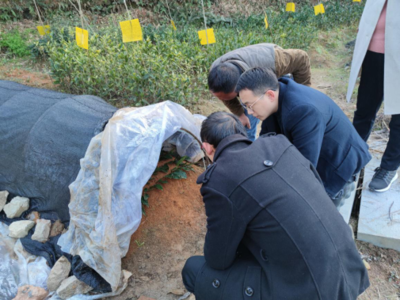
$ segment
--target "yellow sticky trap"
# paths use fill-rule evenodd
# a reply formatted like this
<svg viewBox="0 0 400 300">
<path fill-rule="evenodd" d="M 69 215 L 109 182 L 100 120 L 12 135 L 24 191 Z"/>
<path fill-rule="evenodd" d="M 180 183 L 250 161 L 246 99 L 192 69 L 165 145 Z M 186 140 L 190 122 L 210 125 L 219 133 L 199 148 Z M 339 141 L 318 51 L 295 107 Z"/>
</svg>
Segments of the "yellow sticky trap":
<svg viewBox="0 0 400 300">
<path fill-rule="evenodd" d="M 85 49 L 88 49 L 88 31 L 78 27 L 76 27 L 76 41 L 78 46 Z"/>
<path fill-rule="evenodd" d="M 289 12 L 295 12 L 295 3 L 291 2 L 289 3 L 287 3 L 286 7 L 286 11 Z"/>
<path fill-rule="evenodd" d="M 177 29 L 173 20 L 171 20 L 171 24 L 174 30 L 178 30 Z"/>
<path fill-rule="evenodd" d="M 40 35 L 43 36 L 50 33 L 50 25 L 45 25 L 43 26 L 37 26 L 37 29 Z"/>
<path fill-rule="evenodd" d="M 208 44 L 212 44 L 216 42 L 216 41 L 213 29 L 211 28 L 212 29 L 207 29 L 207 37 L 206 36 L 206 32 L 205 30 L 199 31 L 198 32 L 199 37 L 201 45 L 207 45 L 207 38 L 208 36 Z"/>
<path fill-rule="evenodd" d="M 321 4 L 314 6 L 314 9 L 315 15 L 322 14 L 326 13 L 325 12 L 325 10 L 323 5 L 321 2 Z"/>
<path fill-rule="evenodd" d="M 143 38 L 142 29 L 140 24 L 139 19 L 135 19 L 131 20 L 125 21 L 120 22 L 121 29 L 123 37 L 123 41 L 124 43 L 143 40 Z"/>
<path fill-rule="evenodd" d="M 265 13 L 264 23 L 265 21 L 265 27 L 267 30 L 269 26 L 267 16 Z"/>
<path fill-rule="evenodd" d="M 353 0 L 353 2 L 361 2 L 361 0 Z"/>
</svg>

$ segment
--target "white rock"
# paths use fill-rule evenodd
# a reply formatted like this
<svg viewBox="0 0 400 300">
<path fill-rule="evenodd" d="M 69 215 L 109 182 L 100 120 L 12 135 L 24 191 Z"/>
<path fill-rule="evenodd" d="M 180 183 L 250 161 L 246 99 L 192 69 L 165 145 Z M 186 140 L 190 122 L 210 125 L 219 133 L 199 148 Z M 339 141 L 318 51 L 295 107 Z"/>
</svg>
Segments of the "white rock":
<svg viewBox="0 0 400 300">
<path fill-rule="evenodd" d="M 34 240 L 41 242 L 46 242 L 48 239 L 50 232 L 51 224 L 51 220 L 39 219 L 36 223 L 35 231 L 31 238 Z"/>
<path fill-rule="evenodd" d="M 21 197 L 17 196 L 12 199 L 9 203 L 4 206 L 4 211 L 6 214 L 8 219 L 9 218 L 13 218 L 20 217 L 22 213 L 29 209 L 29 199 L 24 197 Z"/>
<path fill-rule="evenodd" d="M 26 220 L 24 221 L 16 221 L 12 223 L 11 224 L 9 227 L 9 236 L 13 238 L 22 238 L 26 236 L 31 228 L 35 225 L 35 222 L 33 221 Z"/>
<path fill-rule="evenodd" d="M 6 191 L 1 191 L 0 194 L 0 212 L 2 211 L 6 203 L 7 197 L 9 193 Z"/>
<path fill-rule="evenodd" d="M 67 299 L 73 296 L 74 295 L 83 294 L 87 293 L 92 290 L 92 287 L 79 280 L 74 276 L 72 276 L 62 281 L 61 286 L 57 289 L 57 293 L 59 297 L 63 299 Z"/>
<path fill-rule="evenodd" d="M 61 256 L 55 264 L 51 270 L 49 276 L 47 280 L 47 287 L 50 292 L 53 291 L 57 290 L 60 286 L 63 280 L 67 279 L 71 269 L 71 265 L 67 258 L 65 256 Z"/>
</svg>

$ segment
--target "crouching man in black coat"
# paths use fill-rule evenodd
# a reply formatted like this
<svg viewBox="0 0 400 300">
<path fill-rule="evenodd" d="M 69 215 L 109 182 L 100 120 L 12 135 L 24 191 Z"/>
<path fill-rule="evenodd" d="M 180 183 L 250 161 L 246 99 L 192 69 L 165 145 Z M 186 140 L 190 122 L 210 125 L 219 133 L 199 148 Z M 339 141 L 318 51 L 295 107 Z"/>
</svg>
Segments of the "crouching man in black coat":
<svg viewBox="0 0 400 300">
<path fill-rule="evenodd" d="M 236 116 L 220 111 L 209 116 L 202 124 L 201 135 L 203 146 L 214 163 L 197 179 L 202 185 L 201 189 L 207 216 L 207 231 L 203 255 L 189 258 L 182 272 L 183 281 L 187 289 L 195 294 L 197 300 L 240 300 L 244 299 L 305 300 L 354 300 L 369 287 L 368 274 L 353 241 L 351 231 L 326 193 L 319 177 L 312 164 L 282 135 L 264 135 L 253 143 L 247 139 L 244 127 Z"/>
</svg>

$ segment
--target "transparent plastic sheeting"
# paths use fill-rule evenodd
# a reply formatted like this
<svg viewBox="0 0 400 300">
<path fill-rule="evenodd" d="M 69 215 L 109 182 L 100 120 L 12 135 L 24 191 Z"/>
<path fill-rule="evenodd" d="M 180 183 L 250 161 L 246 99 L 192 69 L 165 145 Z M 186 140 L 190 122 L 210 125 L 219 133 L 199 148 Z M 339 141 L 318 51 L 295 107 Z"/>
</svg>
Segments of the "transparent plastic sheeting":
<svg viewBox="0 0 400 300">
<path fill-rule="evenodd" d="M 32 285 L 44 288 L 47 288 L 46 282 L 50 271 L 45 258 L 32 255 L 24 250 L 20 240 L 15 239 L 8 236 L 9 231 L 8 226 L 0 222 L 0 292 L 0 299 L 9 300 L 13 299 L 17 293 L 18 287 L 25 285 Z"/>
<path fill-rule="evenodd" d="M 121 275 L 121 258 L 125 256 L 128 250 L 131 236 L 139 226 L 142 217 L 141 198 L 143 188 L 156 168 L 163 143 L 167 139 L 183 127 L 200 139 L 199 134 L 201 121 L 183 107 L 170 101 L 139 108 L 126 108 L 118 110 L 109 121 L 104 131 L 92 139 L 84 157 L 81 161 L 81 169 L 75 181 L 70 186 L 71 200 L 69 207 L 71 217 L 69 230 L 61 236 L 58 243 L 64 252 L 80 256 L 87 265 L 97 271 L 111 285 L 113 292 L 119 287 Z"/>
</svg>

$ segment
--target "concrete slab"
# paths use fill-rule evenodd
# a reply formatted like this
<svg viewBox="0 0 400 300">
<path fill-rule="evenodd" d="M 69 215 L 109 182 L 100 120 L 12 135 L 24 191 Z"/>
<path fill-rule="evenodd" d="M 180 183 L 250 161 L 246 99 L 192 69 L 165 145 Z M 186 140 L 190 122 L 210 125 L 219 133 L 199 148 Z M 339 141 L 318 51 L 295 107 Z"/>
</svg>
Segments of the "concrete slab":
<svg viewBox="0 0 400 300">
<path fill-rule="evenodd" d="M 356 193 L 357 191 L 357 187 L 351 194 L 349 198 L 346 199 L 342 207 L 339 208 L 339 212 L 342 216 L 344 218 L 345 222 L 349 224 L 350 220 L 351 214 L 355 200 Z M 358 174 L 356 181 L 356 187 L 358 186 L 359 176 Z"/>
<path fill-rule="evenodd" d="M 378 141 L 370 145 L 370 151 L 373 157 L 370 163 L 366 166 L 365 170 L 359 217 L 357 239 L 371 243 L 380 247 L 394 249 L 400 252 L 400 179 L 396 180 L 392 185 L 391 189 L 386 192 L 382 193 L 371 192 L 368 187 L 374 173 L 375 168 L 380 165 L 381 157 L 384 151 L 386 142 L 382 141 Z"/>
</svg>

